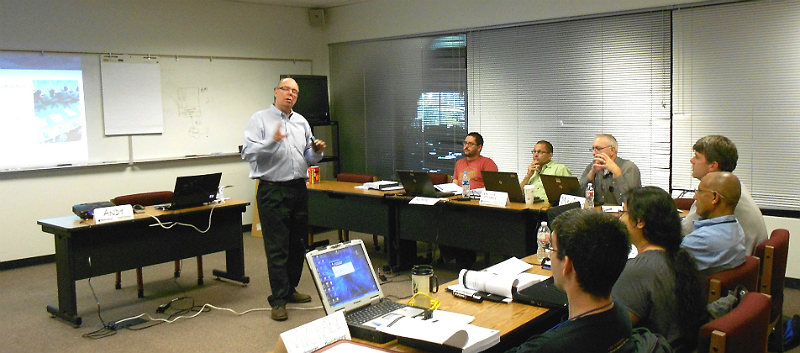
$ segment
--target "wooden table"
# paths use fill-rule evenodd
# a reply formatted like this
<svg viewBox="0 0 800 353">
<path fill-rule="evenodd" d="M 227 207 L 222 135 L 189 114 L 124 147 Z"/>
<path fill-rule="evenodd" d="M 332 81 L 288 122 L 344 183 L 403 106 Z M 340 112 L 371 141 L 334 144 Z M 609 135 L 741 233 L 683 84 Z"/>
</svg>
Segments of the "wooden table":
<svg viewBox="0 0 800 353">
<path fill-rule="evenodd" d="M 512 302 L 508 304 L 484 301 L 480 304 L 457 298 L 445 290 L 449 286 L 458 282 L 455 280 L 440 286 L 440 292 L 432 295 L 441 302 L 439 309 L 473 316 L 476 318 L 471 324 L 482 327 L 499 330 L 501 339 L 500 343 L 488 350 L 494 352 L 503 352 L 522 343 L 532 336 L 546 331 L 559 322 L 562 316 L 566 314 L 566 309 L 550 309 Z M 422 352 L 416 349 L 399 344 L 396 339 L 384 344 L 376 344 L 358 340 L 357 341 L 399 352 Z M 522 259 L 534 265 L 528 272 L 550 276 L 552 271 L 542 269 L 535 255 Z"/>
<path fill-rule="evenodd" d="M 241 216 L 249 202 L 229 200 L 220 205 L 204 206 L 172 211 L 161 211 L 150 206 L 145 208 L 144 213 L 135 215 L 134 219 L 97 225 L 93 220 L 83 220 L 76 216 L 37 220 L 43 231 L 54 235 L 58 293 L 58 306 L 47 305 L 47 311 L 78 326 L 83 322 L 77 314 L 76 291 L 75 281 L 111 273 L 222 251 L 226 251 L 226 271 L 214 270 L 213 275 L 244 283 L 250 283 L 244 272 L 244 252 Z M 180 222 L 194 225 L 203 231 L 209 226 L 209 214 L 213 216 L 207 233 L 201 233 L 192 228 L 178 225 L 168 229 L 152 225 L 157 224 L 155 217 L 164 222 Z"/>
</svg>

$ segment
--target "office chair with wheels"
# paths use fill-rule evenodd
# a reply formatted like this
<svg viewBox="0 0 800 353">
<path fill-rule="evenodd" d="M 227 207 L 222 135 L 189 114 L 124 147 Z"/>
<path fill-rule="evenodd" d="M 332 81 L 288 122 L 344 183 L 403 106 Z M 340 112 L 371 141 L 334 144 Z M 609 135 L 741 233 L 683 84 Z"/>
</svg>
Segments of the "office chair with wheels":
<svg viewBox="0 0 800 353">
<path fill-rule="evenodd" d="M 432 172 L 434 173 L 429 173 L 429 176 L 433 185 L 443 184 L 447 183 L 452 182 L 452 180 L 448 174 L 444 173 L 438 173 Z"/>
<path fill-rule="evenodd" d="M 785 276 L 788 256 L 789 236 L 788 230 L 784 229 L 776 229 L 771 232 L 770 238 L 758 245 L 755 250 L 755 255 L 761 259 L 761 271 L 759 292 L 771 295 L 772 299 L 772 304 L 770 316 L 770 331 L 775 333 L 770 336 L 771 346 L 775 351 L 783 352 L 783 309 Z"/>
<path fill-rule="evenodd" d="M 760 262 L 759 258 L 747 255 L 744 263 L 732 269 L 718 272 L 708 276 L 705 281 L 706 286 L 708 289 L 708 303 L 711 303 L 719 299 L 723 294 L 741 284 L 746 287 L 749 292 L 758 292 L 759 266 Z"/>
<path fill-rule="evenodd" d="M 126 195 L 117 197 L 111 200 L 112 204 L 119 205 L 129 204 L 134 205 L 149 206 L 168 203 L 172 203 L 173 191 L 159 191 L 157 192 L 151 192 Z M 138 297 L 143 299 L 143 282 L 142 267 L 136 269 Z M 198 281 L 198 285 L 203 285 L 203 273 L 202 256 L 197 256 Z M 180 259 L 173 262 L 175 267 L 174 274 L 175 279 L 180 276 L 181 268 Z M 121 272 L 116 272 L 115 289 L 121 289 Z"/>
<path fill-rule="evenodd" d="M 729 313 L 702 326 L 699 331 L 697 352 L 702 353 L 712 352 L 717 353 L 762 353 L 767 352 L 767 341 L 769 321 L 769 312 L 771 304 L 771 298 L 763 293 L 747 292 L 735 308 Z"/>
</svg>

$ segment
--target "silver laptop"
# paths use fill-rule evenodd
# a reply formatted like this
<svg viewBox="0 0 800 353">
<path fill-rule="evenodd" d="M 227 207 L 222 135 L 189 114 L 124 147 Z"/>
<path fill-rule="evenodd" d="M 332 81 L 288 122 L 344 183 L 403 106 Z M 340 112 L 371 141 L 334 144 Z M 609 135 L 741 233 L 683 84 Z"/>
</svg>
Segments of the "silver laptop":
<svg viewBox="0 0 800 353">
<path fill-rule="evenodd" d="M 352 337 L 379 343 L 384 343 L 396 338 L 376 330 L 380 325 L 387 324 L 399 315 L 411 317 L 430 314 L 424 310 L 411 306 L 397 303 L 385 298 L 363 243 L 359 238 L 345 242 L 321 247 L 306 253 L 306 260 L 327 315 L 343 310 Z"/>
</svg>

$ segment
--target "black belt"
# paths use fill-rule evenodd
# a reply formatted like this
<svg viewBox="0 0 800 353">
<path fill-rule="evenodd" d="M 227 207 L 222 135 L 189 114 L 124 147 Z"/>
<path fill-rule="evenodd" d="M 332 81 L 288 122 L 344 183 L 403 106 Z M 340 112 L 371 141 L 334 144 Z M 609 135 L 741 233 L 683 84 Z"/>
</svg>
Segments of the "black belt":
<svg viewBox="0 0 800 353">
<path fill-rule="evenodd" d="M 268 184 L 285 186 L 289 186 L 302 183 L 303 184 L 307 183 L 306 182 L 304 178 L 297 178 L 299 179 L 295 179 L 287 181 L 271 181 L 260 179 L 260 185 L 263 184 Z"/>
</svg>

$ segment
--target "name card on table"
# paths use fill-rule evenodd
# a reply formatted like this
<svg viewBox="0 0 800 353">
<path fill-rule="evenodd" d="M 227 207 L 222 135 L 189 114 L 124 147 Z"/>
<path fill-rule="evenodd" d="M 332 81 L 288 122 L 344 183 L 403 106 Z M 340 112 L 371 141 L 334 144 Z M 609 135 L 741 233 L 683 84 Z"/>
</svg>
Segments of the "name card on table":
<svg viewBox="0 0 800 353">
<path fill-rule="evenodd" d="M 481 195 L 479 203 L 480 205 L 484 205 L 504 207 L 508 204 L 508 194 L 505 192 L 490 191 L 486 190 Z"/>
<path fill-rule="evenodd" d="M 129 220 L 134 218 L 134 213 L 131 205 L 129 204 L 110 207 L 98 208 L 93 211 L 94 220 L 96 224 L 100 224 L 120 221 L 125 220 Z"/>
<path fill-rule="evenodd" d="M 342 339 L 351 340 L 351 335 L 344 316 L 344 311 L 337 311 L 337 312 L 281 333 L 274 349 L 274 353 L 282 352 L 293 353 L 305 353 L 315 351 L 332 343 Z"/>
<path fill-rule="evenodd" d="M 562 194 L 560 197 L 558 205 L 565 205 L 570 203 L 579 202 L 581 208 L 584 208 L 585 201 L 585 197 L 573 196 L 575 195 Z"/>
</svg>

